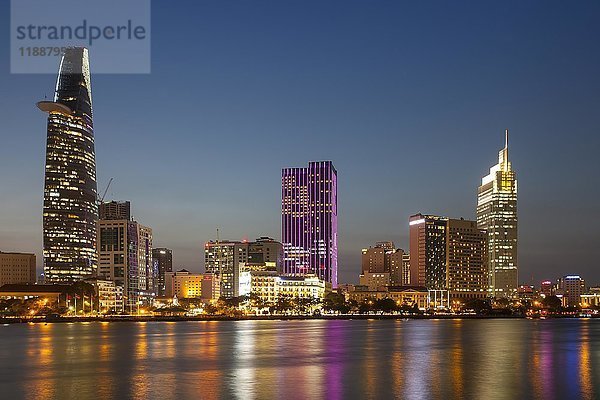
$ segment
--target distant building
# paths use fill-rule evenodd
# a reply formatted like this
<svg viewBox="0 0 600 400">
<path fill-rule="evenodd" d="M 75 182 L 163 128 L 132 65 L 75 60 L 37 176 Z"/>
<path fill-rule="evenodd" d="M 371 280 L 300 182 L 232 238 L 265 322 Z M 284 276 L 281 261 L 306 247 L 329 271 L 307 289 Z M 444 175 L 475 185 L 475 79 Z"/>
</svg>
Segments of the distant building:
<svg viewBox="0 0 600 400">
<path fill-rule="evenodd" d="M 36 258 L 35 254 L 29 253 L 0 252 L 0 286 L 7 284 L 36 284 Z"/>
<path fill-rule="evenodd" d="M 207 273 L 213 274 L 219 277 L 221 286 L 220 295 L 226 298 L 231 298 L 240 296 L 239 288 L 240 266 L 245 265 L 248 261 L 248 242 L 230 241 L 225 241 L 210 241 L 205 244 L 205 269 Z"/>
<path fill-rule="evenodd" d="M 450 299 L 460 301 L 473 298 L 484 298 L 488 296 L 487 237 L 486 232 L 478 229 L 476 222 L 462 219 L 450 219 L 446 217 L 430 215 L 417 214 L 410 217 L 409 223 L 410 229 L 410 278 L 413 286 L 425 286 L 431 291 L 443 291 L 432 295 L 435 299 L 448 297 Z"/>
<path fill-rule="evenodd" d="M 407 286 L 409 285 L 411 281 L 410 268 L 410 254 L 405 252 L 402 256 L 403 267 L 402 276 L 402 286 Z"/>
<path fill-rule="evenodd" d="M 536 294 L 534 287 L 530 285 L 520 285 L 517 292 L 518 294 L 518 299 L 522 301 L 531 301 L 535 298 L 537 297 Z"/>
<path fill-rule="evenodd" d="M 462 219 L 448 219 L 447 225 L 446 250 L 447 286 L 451 300 L 462 300 L 476 298 L 482 299 L 488 297 L 488 280 L 487 235 L 485 231 L 478 229 L 476 222 Z"/>
<path fill-rule="evenodd" d="M 478 189 L 477 208 L 477 218 L 478 228 L 487 230 L 488 238 L 488 261 L 490 288 L 491 297 L 502 298 L 512 298 L 516 296 L 518 284 L 518 269 L 517 188 L 516 174 L 508 157 L 508 131 L 506 129 L 505 146 L 499 153 L 499 159 L 497 164 L 490 168 L 489 174 L 482 178 L 481 185 Z"/>
<path fill-rule="evenodd" d="M 369 290 L 380 290 L 390 285 L 390 272 L 367 272 L 362 273 L 359 277 L 359 285 L 365 286 L 369 288 Z"/>
<path fill-rule="evenodd" d="M 250 293 L 255 295 L 264 302 L 271 304 L 273 304 L 277 301 L 279 293 L 277 283 L 278 275 L 276 271 L 252 271 L 250 274 Z"/>
<path fill-rule="evenodd" d="M 271 238 L 262 237 L 253 242 L 241 241 L 210 241 L 205 244 L 205 271 L 220 276 L 221 284 L 221 296 L 228 298 L 236 297 L 247 294 L 250 282 L 248 271 L 281 271 L 283 259 L 283 247 L 281 243 Z"/>
<path fill-rule="evenodd" d="M 276 286 L 279 294 L 295 298 L 308 298 L 323 299 L 327 293 L 331 291 L 331 283 L 324 280 L 314 275 L 282 275 L 276 281 Z"/>
<path fill-rule="evenodd" d="M 337 287 L 338 257 L 337 192 L 337 172 L 331 161 L 309 162 L 308 167 L 300 168 L 283 168 L 282 173 L 282 241 L 284 252 L 284 263 L 283 272 L 287 274 L 313 274 Z"/>
<path fill-rule="evenodd" d="M 429 293 L 427 288 L 419 286 L 391 286 L 385 290 L 379 290 L 375 291 L 362 289 L 356 287 L 355 290 L 346 292 L 346 296 L 347 300 L 353 300 L 359 303 L 367 301 L 373 301 L 388 298 L 392 299 L 400 306 L 404 305 L 412 307 L 416 305 L 421 310 L 428 308 L 429 300 Z"/>
<path fill-rule="evenodd" d="M 95 278 L 89 278 L 84 281 L 92 285 L 93 285 L 96 291 L 96 297 L 95 301 L 98 303 L 93 305 L 99 312 L 104 314 L 109 313 L 117 313 L 125 311 L 125 308 L 123 292 L 123 287 L 116 285 L 114 281 L 106 280 Z"/>
<path fill-rule="evenodd" d="M 389 241 L 384 242 L 377 242 L 374 247 L 370 247 L 362 250 L 362 272 L 360 278 L 364 285 L 380 284 L 382 280 L 387 280 L 386 285 L 401 285 L 409 283 L 407 266 L 405 262 L 405 254 L 403 250 L 395 248 L 394 242 Z M 375 290 L 376 286 L 370 286 Z M 386 276 L 380 274 L 387 274 Z"/>
<path fill-rule="evenodd" d="M 409 221 L 410 243 L 410 269 L 411 285 L 416 286 L 424 286 L 431 290 L 447 290 L 446 279 L 446 244 L 447 226 L 448 218 L 430 215 L 417 214 L 410 217 Z"/>
<path fill-rule="evenodd" d="M 70 285 L 61 285 L 57 284 L 39 285 L 7 284 L 0 287 L 0 298 L 9 299 L 18 299 L 41 298 L 46 298 L 58 304 L 62 297 L 64 300 L 66 292 L 70 289 Z"/>
<path fill-rule="evenodd" d="M 308 298 L 323 299 L 331 290 L 331 284 L 313 275 L 279 275 L 273 271 L 252 271 L 250 274 L 251 278 L 250 293 L 255 295 L 265 302 L 275 303 L 280 296 L 286 296 L 292 298 Z"/>
<path fill-rule="evenodd" d="M 410 284 L 410 256 L 401 249 L 396 249 L 386 252 L 386 256 L 389 267 L 390 277 L 390 284 L 393 286 L 405 286 Z"/>
<path fill-rule="evenodd" d="M 80 47 L 68 47 L 63 53 L 60 64 L 53 101 L 40 101 L 37 105 L 43 112 L 48 112 L 43 212 L 43 237 L 45 282 L 50 283 L 72 283 L 95 274 L 97 269 L 96 234 L 98 216 L 96 170 L 92 110 L 91 82 L 88 49 Z"/>
<path fill-rule="evenodd" d="M 549 296 L 553 295 L 553 284 L 551 281 L 547 280 L 541 282 L 540 290 L 540 294 L 544 296 Z"/>
<path fill-rule="evenodd" d="M 283 266 L 283 245 L 279 242 L 269 237 L 261 237 L 252 242 L 248 242 L 248 254 L 247 265 L 250 269 L 263 270 L 275 270 L 282 274 Z"/>
<path fill-rule="evenodd" d="M 99 219 L 104 220 L 131 220 L 131 206 L 129 201 L 113 201 L 109 202 L 104 202 L 99 205 Z"/>
<path fill-rule="evenodd" d="M 217 300 L 220 296 L 220 282 L 218 277 L 209 273 L 204 274 L 198 273 L 193 273 L 183 269 L 178 271 L 165 273 L 165 296 L 170 297 L 177 296 L 177 298 L 194 298 L 209 302 L 210 301 Z"/>
<path fill-rule="evenodd" d="M 600 306 L 600 293 L 596 292 L 592 292 L 590 293 L 582 294 L 580 297 L 580 301 L 583 308 L 596 307 Z"/>
<path fill-rule="evenodd" d="M 389 268 L 390 267 L 386 268 L 385 256 L 386 250 L 384 247 L 379 247 L 377 244 L 375 247 L 371 247 L 367 249 L 362 249 L 362 273 L 369 272 L 375 273 L 376 272 L 382 273 L 385 272 L 389 272 Z"/>
<path fill-rule="evenodd" d="M 558 287 L 563 297 L 563 306 L 578 306 L 581 301 L 581 295 L 585 294 L 585 281 L 578 275 L 568 275 L 558 280 Z"/>
<path fill-rule="evenodd" d="M 172 272 L 173 259 L 172 258 L 172 250 L 165 248 L 154 248 L 152 251 L 152 258 L 154 265 L 154 269 L 157 273 L 156 280 L 156 288 L 157 296 L 161 297 L 165 295 L 165 273 Z"/>
<path fill-rule="evenodd" d="M 152 228 L 141 225 L 137 221 L 124 220 L 98 220 L 98 253 L 99 257 L 98 278 L 114 281 L 119 286 L 123 287 L 126 307 L 131 311 L 138 306 L 140 302 L 148 302 L 156 293 L 156 279 L 157 273 L 154 269 L 154 264 L 152 260 Z"/>
</svg>

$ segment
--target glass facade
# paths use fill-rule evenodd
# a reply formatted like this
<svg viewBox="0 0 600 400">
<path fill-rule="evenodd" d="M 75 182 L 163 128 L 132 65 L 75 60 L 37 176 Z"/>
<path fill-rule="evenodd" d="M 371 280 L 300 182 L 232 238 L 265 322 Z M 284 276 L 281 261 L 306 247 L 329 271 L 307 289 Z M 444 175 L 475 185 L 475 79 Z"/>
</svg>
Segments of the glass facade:
<svg viewBox="0 0 600 400">
<path fill-rule="evenodd" d="M 165 248 L 154 248 L 152 251 L 152 257 L 154 265 L 154 269 L 157 275 L 156 283 L 158 296 L 165 296 L 165 273 L 172 272 L 172 250 Z"/>
<path fill-rule="evenodd" d="M 205 244 L 205 271 L 220 277 L 220 293 L 222 297 L 231 298 L 239 296 L 239 288 L 240 264 L 244 264 L 248 262 L 248 243 L 235 241 L 210 241 Z"/>
<path fill-rule="evenodd" d="M 307 168 L 286 168 L 282 170 L 282 242 L 284 250 L 284 260 L 283 271 L 287 274 L 313 274 L 327 282 L 331 283 L 333 287 L 337 286 L 337 172 L 331 161 L 321 161 L 319 162 L 310 162 Z"/>
<path fill-rule="evenodd" d="M 152 237 L 152 229 L 134 221 L 122 220 L 99 220 L 98 225 L 99 259 L 98 276 L 114 282 L 118 286 L 123 287 L 126 305 L 132 309 L 138 306 L 139 301 L 143 301 L 148 295 L 157 293 L 158 274 L 156 270 L 156 266 L 153 262 Z"/>
<path fill-rule="evenodd" d="M 39 108 L 48 113 L 43 215 L 44 270 L 46 281 L 50 283 L 63 283 L 77 281 L 94 274 L 97 267 L 96 242 L 96 225 L 98 217 L 95 155 L 92 115 L 91 85 L 90 80 L 88 52 L 86 48 L 68 48 L 62 57 L 53 101 L 43 101 L 38 103 Z"/>
<path fill-rule="evenodd" d="M 431 290 L 443 290 L 447 289 L 446 278 L 446 252 L 447 218 L 431 215 L 416 214 L 409 218 L 410 242 L 410 271 L 411 285 L 418 286 L 424 286 Z"/>
<path fill-rule="evenodd" d="M 517 229 L 517 182 L 516 175 L 508 158 L 508 129 L 506 135 L 505 146 L 499 153 L 499 162 L 490 169 L 490 173 L 482 179 L 482 183 L 478 190 L 477 213 L 478 228 L 487 230 L 488 238 L 488 257 L 490 296 L 499 298 L 503 297 L 512 298 L 517 295 L 518 283 L 518 267 L 517 246 L 518 242 Z"/>
</svg>

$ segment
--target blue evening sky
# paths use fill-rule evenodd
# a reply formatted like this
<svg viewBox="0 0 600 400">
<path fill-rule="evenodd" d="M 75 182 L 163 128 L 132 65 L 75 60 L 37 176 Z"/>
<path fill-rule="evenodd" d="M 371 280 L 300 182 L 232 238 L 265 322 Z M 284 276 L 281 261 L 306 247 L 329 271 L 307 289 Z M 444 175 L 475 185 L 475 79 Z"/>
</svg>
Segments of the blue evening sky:
<svg viewBox="0 0 600 400">
<path fill-rule="evenodd" d="M 361 249 L 381 240 L 393 240 L 399 247 L 408 248 L 408 216 L 420 212 L 474 219 L 479 180 L 497 160 L 505 128 L 511 129 L 510 156 L 519 179 L 519 241 L 520 282 L 532 282 L 577 272 L 592 284 L 600 283 L 599 139 L 600 113 L 600 3 L 589 1 L 430 2 L 425 1 L 154 1 L 152 5 L 152 73 L 148 75 L 94 75 L 92 79 L 99 191 L 103 190 L 111 176 L 115 178 L 107 198 L 131 201 L 136 220 L 153 228 L 155 245 L 173 248 L 175 268 L 203 269 L 203 242 L 214 239 L 219 226 L 222 238 L 237 239 L 271 236 L 280 240 L 280 168 L 305 165 L 310 160 L 332 159 L 339 173 L 339 216 L 340 282 L 358 281 Z M 11 75 L 9 69 L 9 2 L 1 2 L 0 23 L 5 29 L 0 38 L 0 116 L 0 250 L 36 252 L 41 267 L 41 226 L 46 119 L 34 103 L 53 91 L 55 75 Z"/>
</svg>

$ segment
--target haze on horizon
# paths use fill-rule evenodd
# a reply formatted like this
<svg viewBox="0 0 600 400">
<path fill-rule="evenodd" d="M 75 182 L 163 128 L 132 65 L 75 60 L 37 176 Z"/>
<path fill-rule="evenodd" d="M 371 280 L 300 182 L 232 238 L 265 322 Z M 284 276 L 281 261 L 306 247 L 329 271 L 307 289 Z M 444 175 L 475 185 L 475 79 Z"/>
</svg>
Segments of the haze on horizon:
<svg viewBox="0 0 600 400">
<path fill-rule="evenodd" d="M 510 158 L 519 180 L 519 281 L 530 284 L 572 273 L 581 274 L 588 284 L 599 283 L 598 187 L 600 102 L 599 4 L 558 2 L 452 3 L 437 2 L 424 4 L 346 1 L 281 3 L 272 1 L 231 3 L 180 1 L 178 7 L 155 1 L 152 10 L 152 73 L 147 75 L 92 75 L 92 86 L 99 193 L 114 176 L 107 200 L 130 200 L 135 220 L 154 229 L 154 247 L 168 247 L 174 250 L 174 268 L 202 270 L 204 242 L 215 238 L 217 226 L 222 239 L 253 239 L 262 235 L 280 239 L 280 179 L 282 167 L 305 166 L 310 160 L 332 160 L 338 171 L 340 283 L 358 281 L 361 249 L 381 240 L 392 240 L 400 247 L 408 249 L 408 216 L 419 212 L 475 219 L 476 190 L 504 143 L 504 129 L 510 129 Z M 42 266 L 42 206 L 46 119 L 34 103 L 53 92 L 56 75 L 10 75 L 8 53 L 9 37 L 3 34 L 0 49 L 5 55 L 0 69 L 2 126 L 0 133 L 0 250 L 34 252 Z M 4 27 L 10 23 L 9 4 L 0 4 L 0 17 Z"/>
</svg>

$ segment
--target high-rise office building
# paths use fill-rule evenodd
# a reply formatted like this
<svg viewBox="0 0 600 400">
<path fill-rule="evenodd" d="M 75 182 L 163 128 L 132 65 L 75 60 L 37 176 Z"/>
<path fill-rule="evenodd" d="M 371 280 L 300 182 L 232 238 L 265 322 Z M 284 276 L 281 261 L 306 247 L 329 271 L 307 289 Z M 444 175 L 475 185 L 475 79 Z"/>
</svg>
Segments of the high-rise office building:
<svg viewBox="0 0 600 400">
<path fill-rule="evenodd" d="M 283 247 L 281 243 L 269 237 L 261 237 L 252 242 L 248 243 L 248 254 L 247 267 L 254 270 L 274 270 L 282 273 L 283 263 Z"/>
<path fill-rule="evenodd" d="M 402 273 L 402 285 L 410 285 L 411 280 L 410 269 L 410 254 L 405 252 L 402 256 L 403 265 L 402 268 L 403 268 Z"/>
<path fill-rule="evenodd" d="M 447 286 L 451 299 L 460 300 L 476 298 L 484 298 L 488 296 L 487 237 L 486 231 L 477 228 L 477 222 L 461 219 L 448 219 L 446 245 Z"/>
<path fill-rule="evenodd" d="M 409 277 L 409 263 L 408 254 L 402 249 L 395 249 L 388 252 L 386 255 L 390 273 L 390 285 L 397 286 L 404 286 L 410 284 Z"/>
<path fill-rule="evenodd" d="M 123 293 L 125 297 L 125 305 L 131 309 L 138 306 L 139 302 L 148 303 L 156 293 L 156 273 L 152 259 L 152 229 L 144 226 L 135 221 L 124 220 L 98 220 L 98 240 L 99 246 L 98 251 L 99 259 L 98 276 L 112 281 L 123 288 Z"/>
<path fill-rule="evenodd" d="M 284 261 L 283 272 L 289 274 L 313 274 L 327 282 L 331 283 L 333 287 L 337 288 L 337 256 L 338 252 L 337 223 L 337 172 L 331 161 L 310 162 L 307 168 L 286 168 L 282 170 L 282 241 L 284 252 Z"/>
<path fill-rule="evenodd" d="M 431 215 L 416 214 L 410 217 L 409 221 L 410 243 L 410 273 L 411 285 L 416 286 L 424 286 L 431 290 L 446 290 L 446 239 L 448 218 Z"/>
<path fill-rule="evenodd" d="M 41 101 L 37 103 L 38 107 L 48 114 L 43 216 L 43 235 L 45 279 L 47 283 L 73 282 L 95 274 L 97 266 L 96 243 L 96 225 L 98 217 L 96 171 L 92 111 L 92 102 L 88 50 L 84 48 L 67 48 L 62 57 L 53 101 Z"/>
<path fill-rule="evenodd" d="M 456 300 L 463 300 L 473 298 L 484 298 L 488 295 L 487 262 L 487 233 L 483 230 L 478 229 L 476 222 L 462 219 L 451 219 L 439 216 L 417 214 L 410 217 L 410 269 L 411 285 L 426 287 L 430 290 L 447 291 L 447 297 Z"/>
<path fill-rule="evenodd" d="M 154 265 L 154 269 L 157 273 L 156 280 L 156 288 L 157 296 L 165 296 L 165 273 L 172 272 L 172 250 L 165 248 L 153 248 L 152 253 L 152 258 Z"/>
<path fill-rule="evenodd" d="M 205 269 L 207 273 L 213 274 L 219 278 L 221 287 L 220 294 L 222 297 L 229 298 L 240 296 L 239 287 L 240 267 L 248 262 L 248 242 L 232 241 L 226 240 L 224 241 L 210 241 L 205 244 Z"/>
<path fill-rule="evenodd" d="M 581 302 L 580 296 L 585 293 L 585 281 L 578 275 L 568 275 L 559 279 L 557 285 L 559 294 L 562 294 L 563 306 L 578 306 Z"/>
<path fill-rule="evenodd" d="M 386 269 L 386 248 L 377 244 L 373 247 L 366 248 L 362 250 L 362 273 L 369 272 L 374 273 L 389 272 L 389 265 Z"/>
<path fill-rule="evenodd" d="M 220 295 L 227 298 L 236 297 L 246 294 L 242 286 L 249 284 L 249 271 L 280 271 L 282 267 L 283 249 L 282 244 L 269 237 L 261 237 L 252 242 L 242 241 L 210 241 L 205 244 L 205 269 L 207 273 L 213 274 L 219 277 L 221 286 Z"/>
<path fill-rule="evenodd" d="M 508 129 L 505 133 L 505 146 L 499 153 L 498 163 L 490 168 L 489 174 L 482 178 L 481 186 L 478 187 L 477 218 L 478 228 L 487 230 L 488 238 L 488 260 L 490 295 L 499 298 L 503 297 L 512 298 L 516 296 L 518 287 L 517 226 L 517 178 L 508 157 Z"/>
</svg>

